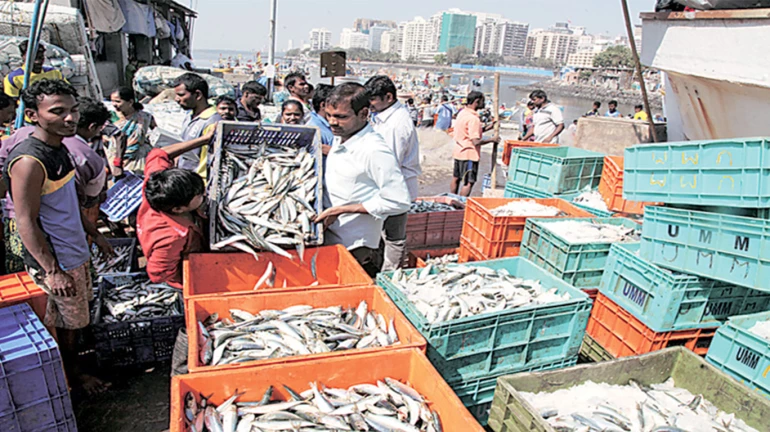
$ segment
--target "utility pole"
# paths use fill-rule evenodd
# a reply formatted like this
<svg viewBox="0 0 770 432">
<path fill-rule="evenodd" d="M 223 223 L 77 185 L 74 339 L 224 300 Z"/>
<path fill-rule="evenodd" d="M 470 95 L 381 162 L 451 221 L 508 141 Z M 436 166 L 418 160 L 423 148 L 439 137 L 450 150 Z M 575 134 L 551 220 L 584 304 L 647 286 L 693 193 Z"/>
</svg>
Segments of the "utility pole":
<svg viewBox="0 0 770 432">
<path fill-rule="evenodd" d="M 270 42 L 268 59 L 268 63 L 269 67 L 274 67 L 275 63 L 275 50 L 276 22 L 276 18 L 277 0 L 271 0 L 270 25 Z M 268 92 L 271 97 L 274 89 L 274 82 L 275 78 L 269 78 L 269 85 Z"/>
</svg>

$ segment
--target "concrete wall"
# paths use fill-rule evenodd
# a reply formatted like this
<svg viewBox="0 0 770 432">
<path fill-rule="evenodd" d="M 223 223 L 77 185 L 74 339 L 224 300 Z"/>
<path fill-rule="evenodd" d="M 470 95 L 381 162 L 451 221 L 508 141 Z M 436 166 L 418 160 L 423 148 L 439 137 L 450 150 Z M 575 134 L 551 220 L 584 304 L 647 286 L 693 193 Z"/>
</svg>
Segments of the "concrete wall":
<svg viewBox="0 0 770 432">
<path fill-rule="evenodd" d="M 114 62 L 96 62 L 95 64 L 97 73 L 104 93 L 104 96 L 107 97 L 121 85 L 121 77 L 122 73 Z"/>
<path fill-rule="evenodd" d="M 637 121 L 626 119 L 618 119 L 598 117 L 579 118 L 574 147 L 605 153 L 609 155 L 622 156 L 625 148 L 634 145 L 653 142 L 650 126 L 647 122 Z M 656 124 L 658 141 L 662 142 L 667 140 L 665 124 Z"/>
</svg>

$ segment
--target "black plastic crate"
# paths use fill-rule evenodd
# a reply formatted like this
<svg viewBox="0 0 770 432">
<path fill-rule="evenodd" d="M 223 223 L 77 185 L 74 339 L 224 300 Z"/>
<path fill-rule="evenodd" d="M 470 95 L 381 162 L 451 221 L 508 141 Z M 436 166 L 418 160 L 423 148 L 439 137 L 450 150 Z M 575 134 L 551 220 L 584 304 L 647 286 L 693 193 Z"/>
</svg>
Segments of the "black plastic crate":
<svg viewBox="0 0 770 432">
<path fill-rule="evenodd" d="M 101 367 L 113 367 L 138 366 L 170 360 L 179 329 L 184 327 L 184 313 L 178 315 L 168 316 L 113 323 L 95 322 L 91 327 L 97 364 Z M 102 303 L 106 290 L 113 289 L 116 285 L 104 279 L 99 286 L 99 295 L 97 301 L 97 307 L 102 309 Z M 179 310 L 183 311 L 184 304 L 180 290 L 178 302 Z"/>
<path fill-rule="evenodd" d="M 129 246 L 131 250 L 130 255 L 130 260 L 126 266 L 118 271 L 112 272 L 108 272 L 98 275 L 104 277 L 110 277 L 120 275 L 126 275 L 138 272 L 139 268 L 138 257 L 139 259 L 138 248 L 138 242 L 136 238 L 113 238 L 111 239 L 107 239 L 108 243 L 115 249 L 127 246 Z M 91 252 L 92 260 L 99 252 L 98 247 L 94 243 L 91 248 Z"/>
</svg>

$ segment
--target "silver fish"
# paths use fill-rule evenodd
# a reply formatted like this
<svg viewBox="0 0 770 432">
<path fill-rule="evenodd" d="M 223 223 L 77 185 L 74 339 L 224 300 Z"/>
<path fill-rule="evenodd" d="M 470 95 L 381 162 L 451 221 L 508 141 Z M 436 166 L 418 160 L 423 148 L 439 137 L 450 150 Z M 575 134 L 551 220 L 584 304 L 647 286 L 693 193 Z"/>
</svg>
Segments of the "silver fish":
<svg viewBox="0 0 770 432">
<path fill-rule="evenodd" d="M 314 204 L 320 201 L 315 154 L 303 148 L 248 143 L 248 146 L 228 145 L 221 150 L 226 157 L 221 166 L 217 194 L 216 230 L 214 237 L 217 241 L 216 246 L 222 247 L 226 246 L 270 251 L 292 259 L 291 255 L 285 252 L 283 246 L 294 246 L 302 250 L 305 243 L 314 240 L 316 235 L 311 222 L 316 215 Z M 227 139 L 241 139 L 233 136 Z"/>
<path fill-rule="evenodd" d="M 104 256 L 96 246 L 92 247 L 92 262 L 95 271 L 98 276 L 114 273 L 127 273 L 130 269 L 133 249 L 130 245 L 124 246 L 114 247 L 115 256 L 111 257 Z"/>
<path fill-rule="evenodd" d="M 102 323 L 110 323 L 167 316 L 181 315 L 183 311 L 181 305 L 181 291 L 164 284 L 158 284 L 147 281 L 143 282 L 133 282 L 113 287 L 102 294 L 102 309 L 100 315 Z"/>
<path fill-rule="evenodd" d="M 241 395 L 235 394 L 215 409 L 202 395 L 198 402 L 192 392 L 185 397 L 185 407 L 198 406 L 203 407 L 200 412 L 205 412 L 205 429 L 197 429 L 210 432 L 224 430 L 229 432 L 265 431 L 331 430 L 340 431 L 367 430 L 413 432 L 443 432 L 440 415 L 430 409 L 428 401 L 409 385 L 390 378 L 385 378 L 386 384 L 380 381 L 376 385 L 369 383 L 358 384 L 346 389 L 326 387 L 319 383 L 310 383 L 310 389 L 301 394 L 291 391 L 291 401 L 271 401 L 272 387 L 268 389 L 261 401 L 241 401 Z M 393 398 L 393 393 L 378 390 L 382 387 L 401 389 L 399 394 L 412 395 Z M 420 413 L 412 418 L 401 418 L 400 413 L 411 411 Z M 410 409 L 406 404 L 414 404 Z"/>
<path fill-rule="evenodd" d="M 420 213 L 437 212 L 456 211 L 458 209 L 451 205 L 438 202 L 418 200 L 412 203 L 410 208 L 409 213 L 414 214 Z"/>
<path fill-rule="evenodd" d="M 283 310 L 244 311 L 234 309 L 230 311 L 230 318 L 207 319 L 208 326 L 199 321 L 199 329 L 204 329 L 207 334 L 198 339 L 202 351 L 200 357 L 205 365 L 216 365 L 343 350 L 355 348 L 361 349 L 399 344 L 399 339 L 392 318 L 389 325 L 384 316 L 369 310 L 367 302 L 363 301 L 355 308 L 345 309 L 341 307 L 315 308 L 303 305 L 292 306 Z"/>
<path fill-rule="evenodd" d="M 480 314 L 512 309 L 534 305 L 565 301 L 571 298 L 569 293 L 559 291 L 555 288 L 543 287 L 540 282 L 513 277 L 506 270 L 495 270 L 484 267 L 456 265 L 434 267 L 430 265 L 422 269 L 412 270 L 397 270 L 390 275 L 389 280 L 405 294 L 408 299 L 425 317 L 429 323 L 438 323 Z"/>
<path fill-rule="evenodd" d="M 635 382 L 631 382 L 627 385 L 613 385 L 588 382 L 551 393 L 530 393 L 522 392 L 521 396 L 540 412 L 549 411 L 549 416 L 543 420 L 556 430 L 575 431 L 585 426 L 592 431 L 625 432 L 679 432 L 692 431 L 723 432 L 757 432 L 733 415 L 721 411 L 700 395 L 692 395 L 689 391 L 675 386 L 672 378 L 665 382 L 644 387 Z"/>
</svg>

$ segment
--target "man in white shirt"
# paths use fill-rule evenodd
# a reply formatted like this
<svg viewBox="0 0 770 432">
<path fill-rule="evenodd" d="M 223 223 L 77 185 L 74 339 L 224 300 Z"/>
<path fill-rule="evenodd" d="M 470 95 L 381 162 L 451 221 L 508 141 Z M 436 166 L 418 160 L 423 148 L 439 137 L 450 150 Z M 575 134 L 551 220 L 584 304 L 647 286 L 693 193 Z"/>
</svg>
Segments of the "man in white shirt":
<svg viewBox="0 0 770 432">
<path fill-rule="evenodd" d="M 414 202 L 418 194 L 418 177 L 421 173 L 418 135 L 407 108 L 397 100 L 397 92 L 395 84 L 387 76 L 379 75 L 371 78 L 366 82 L 365 87 L 370 96 L 370 110 L 375 113 L 372 118 L 372 125 L 375 131 L 381 135 L 396 157 L 405 180 L 410 197 L 410 202 Z M 406 254 L 406 235 L 407 213 L 388 217 L 384 223 L 383 237 L 384 243 L 383 266 L 381 271 L 391 271 L 402 267 Z"/>
<path fill-rule="evenodd" d="M 325 210 L 316 218 L 316 222 L 323 222 L 326 229 L 325 244 L 342 244 L 349 250 L 370 276 L 374 276 L 381 270 L 382 260 L 378 251 L 384 220 L 390 216 L 402 214 L 409 210 L 410 198 L 408 189 L 395 154 L 382 137 L 368 124 L 370 97 L 364 86 L 356 83 L 345 83 L 335 88 L 326 103 L 327 119 L 335 137 L 335 141 L 327 157 L 327 171 L 325 175 Z"/>
<path fill-rule="evenodd" d="M 535 142 L 559 144 L 559 135 L 565 128 L 563 115 L 560 107 L 554 104 L 547 99 L 547 94 L 542 90 L 535 90 L 530 95 L 530 100 L 535 104 L 535 110 L 533 116 L 533 127 L 530 129 L 522 140 L 527 141 L 530 137 L 534 136 Z"/>
</svg>

